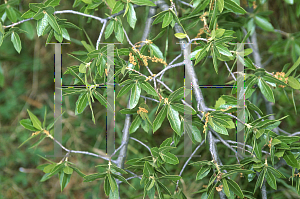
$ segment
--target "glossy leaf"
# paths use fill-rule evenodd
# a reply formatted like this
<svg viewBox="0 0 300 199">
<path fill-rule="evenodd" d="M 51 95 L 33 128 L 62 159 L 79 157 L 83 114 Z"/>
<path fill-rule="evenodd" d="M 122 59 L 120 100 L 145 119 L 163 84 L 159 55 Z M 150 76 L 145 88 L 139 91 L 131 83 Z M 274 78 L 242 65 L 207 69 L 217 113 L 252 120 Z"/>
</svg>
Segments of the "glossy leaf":
<svg viewBox="0 0 300 199">
<path fill-rule="evenodd" d="M 20 53 L 22 47 L 21 45 L 21 41 L 19 36 L 16 32 L 12 32 L 11 36 L 11 40 L 14 46 L 15 50 L 19 53 Z"/>
<path fill-rule="evenodd" d="M 225 8 L 226 8 L 233 11 L 234 12 L 242 14 L 248 13 L 246 11 L 233 0 L 224 0 L 224 4 Z"/>
<path fill-rule="evenodd" d="M 34 127 L 39 130 L 42 130 L 42 126 L 40 120 L 31 112 L 27 109 L 27 111 L 30 117 L 30 119 Z"/>
<path fill-rule="evenodd" d="M 62 33 L 61 29 L 58 24 L 55 18 L 51 13 L 50 15 L 47 11 L 46 14 L 47 15 L 49 16 L 47 18 L 50 25 L 54 30 L 55 31 L 59 34 L 61 35 Z"/>
<path fill-rule="evenodd" d="M 275 101 L 274 97 L 273 92 L 269 85 L 267 85 L 267 84 L 263 79 L 259 78 L 258 79 L 258 85 L 262 93 L 266 98 L 269 101 L 275 103 Z"/>
<path fill-rule="evenodd" d="M 80 95 L 76 103 L 76 106 L 75 115 L 82 113 L 87 106 L 88 104 L 88 93 L 84 93 Z"/>
<path fill-rule="evenodd" d="M 141 84 L 140 84 L 142 89 L 144 90 L 149 94 L 155 96 L 157 96 L 157 92 L 155 90 L 151 85 L 150 83 L 146 82 L 141 82 Z"/>
<path fill-rule="evenodd" d="M 238 196 L 241 198 L 244 198 L 244 196 L 241 189 L 240 188 L 238 184 L 234 181 L 230 179 L 227 180 L 229 188 L 232 192 L 233 192 Z"/>
<path fill-rule="evenodd" d="M 133 133 L 138 129 L 142 122 L 142 119 L 139 115 L 137 116 L 136 117 L 131 124 L 130 128 L 129 129 L 130 134 Z"/>
<path fill-rule="evenodd" d="M 132 4 L 130 3 L 128 3 L 128 11 L 127 20 L 130 26 L 130 27 L 134 29 L 135 27 L 136 22 L 137 20 L 136 13 Z"/>
<path fill-rule="evenodd" d="M 267 21 L 268 20 L 262 17 L 257 15 L 254 19 L 255 19 L 255 23 L 264 30 L 268 31 L 272 31 L 273 33 L 274 29 L 274 28 L 271 23 Z"/>
<path fill-rule="evenodd" d="M 141 92 L 141 88 L 140 83 L 136 82 L 132 88 L 131 89 L 130 102 L 129 100 L 130 109 L 133 109 L 138 103 L 140 96 Z"/>
<path fill-rule="evenodd" d="M 37 131 L 38 129 L 34 127 L 30 119 L 22 119 L 20 122 L 21 125 L 25 128 L 32 131 Z"/>
<path fill-rule="evenodd" d="M 167 27 L 171 22 L 173 20 L 173 16 L 171 12 L 167 12 L 164 16 L 163 20 L 162 27 L 163 28 Z"/>
<path fill-rule="evenodd" d="M 149 0 L 133 0 L 129 1 L 132 2 L 134 4 L 139 5 L 152 6 L 156 6 L 154 3 Z"/>
<path fill-rule="evenodd" d="M 181 122 L 180 120 L 178 111 L 175 110 L 171 107 L 173 106 L 168 105 L 168 112 L 167 116 L 170 124 L 173 130 L 174 130 L 180 137 L 182 133 L 181 130 Z"/>
<path fill-rule="evenodd" d="M 164 120 L 167 115 L 168 109 L 166 105 L 162 107 L 162 108 L 156 117 L 153 123 L 153 133 L 159 129 Z"/>
<path fill-rule="evenodd" d="M 212 168 L 208 166 L 205 166 L 201 167 L 201 168 L 198 172 L 196 176 L 196 180 L 200 180 L 207 176 L 211 169 Z"/>
<path fill-rule="evenodd" d="M 160 156 L 162 159 L 163 160 L 167 163 L 175 165 L 179 163 L 179 161 L 177 157 L 173 154 L 169 152 L 165 153 L 161 153 L 160 151 L 159 155 L 160 153 Z"/>
</svg>

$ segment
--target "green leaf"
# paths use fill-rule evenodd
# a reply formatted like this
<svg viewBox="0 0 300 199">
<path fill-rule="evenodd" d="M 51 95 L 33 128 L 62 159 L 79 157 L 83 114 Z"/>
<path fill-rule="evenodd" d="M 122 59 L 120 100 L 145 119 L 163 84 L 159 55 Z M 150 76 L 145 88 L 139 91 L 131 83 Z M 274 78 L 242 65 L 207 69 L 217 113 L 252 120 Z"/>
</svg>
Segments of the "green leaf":
<svg viewBox="0 0 300 199">
<path fill-rule="evenodd" d="M 136 13 L 132 4 L 130 3 L 128 3 L 128 11 L 127 20 L 131 28 L 132 27 L 134 30 L 135 26 L 137 20 Z"/>
<path fill-rule="evenodd" d="M 27 111 L 30 117 L 30 119 L 34 127 L 39 130 L 42 130 L 42 128 L 40 120 L 31 112 L 27 109 Z"/>
<path fill-rule="evenodd" d="M 165 176 L 158 178 L 161 179 L 166 179 L 174 181 L 180 180 L 181 178 L 181 176 L 175 175 L 165 175 Z"/>
<path fill-rule="evenodd" d="M 216 45 L 216 47 L 220 53 L 226 56 L 227 56 L 231 57 L 232 55 L 230 51 L 225 47 L 222 45 Z"/>
<path fill-rule="evenodd" d="M 198 51 L 195 57 L 196 58 L 195 65 L 197 65 L 207 54 L 206 48 L 204 47 L 203 49 L 199 50 L 199 53 Z"/>
<path fill-rule="evenodd" d="M 98 101 L 104 106 L 107 107 L 107 101 L 100 93 L 95 90 L 94 89 L 93 94 Z M 111 106 L 109 104 L 109 108 L 112 110 Z"/>
<path fill-rule="evenodd" d="M 39 38 L 41 35 L 43 35 L 43 33 L 46 28 L 48 24 L 48 15 L 45 14 L 43 18 L 37 21 L 37 34 Z"/>
<path fill-rule="evenodd" d="M 30 119 L 22 119 L 20 122 L 21 125 L 25 128 L 32 131 L 38 131 L 38 129 L 34 127 Z"/>
<path fill-rule="evenodd" d="M 139 82 L 136 82 L 132 88 L 131 91 L 130 99 L 129 103 L 130 109 L 133 109 L 138 103 L 140 96 L 141 91 L 141 87 Z"/>
<path fill-rule="evenodd" d="M 143 174 L 148 177 L 152 176 L 154 172 L 153 167 L 149 164 L 150 163 L 146 161 L 144 164 Z"/>
<path fill-rule="evenodd" d="M 244 198 L 244 196 L 241 189 L 240 188 L 238 184 L 234 181 L 230 179 L 227 180 L 229 188 L 232 192 L 233 192 L 238 196 L 241 198 Z"/>
<path fill-rule="evenodd" d="M 63 37 L 62 34 L 58 34 L 55 30 L 54 32 L 54 36 L 57 41 L 61 43 L 63 41 Z"/>
<path fill-rule="evenodd" d="M 300 89 L 300 85 L 299 81 L 295 78 L 291 76 L 289 77 L 288 78 L 288 82 L 289 86 L 290 86 L 294 89 Z"/>
<path fill-rule="evenodd" d="M 148 0 L 131 0 L 130 2 L 134 3 L 132 4 L 141 5 L 152 6 L 156 6 L 154 3 Z"/>
<path fill-rule="evenodd" d="M 167 192 L 167 195 L 168 193 L 171 197 L 171 194 L 167 187 L 162 183 L 160 181 L 156 181 L 157 185 L 161 188 L 166 192 Z"/>
<path fill-rule="evenodd" d="M 275 103 L 275 101 L 274 97 L 273 92 L 269 85 L 267 85 L 267 84 L 262 78 L 258 78 L 258 86 L 260 89 L 262 93 L 266 98 L 269 101 Z"/>
<path fill-rule="evenodd" d="M 62 192 L 65 187 L 66 187 L 70 180 L 71 175 L 69 174 L 65 174 L 64 172 L 60 172 L 59 175 L 61 190 Z"/>
<path fill-rule="evenodd" d="M 300 56 L 295 63 L 293 65 L 288 71 L 285 75 L 285 77 L 288 77 L 300 64 Z"/>
<path fill-rule="evenodd" d="M 296 159 L 293 154 L 289 151 L 285 151 L 284 155 L 283 156 L 284 159 L 288 165 L 294 167 L 294 168 L 298 168 L 298 163 Z"/>
<path fill-rule="evenodd" d="M 70 41 L 70 37 L 68 32 L 66 28 L 62 28 L 61 31 L 62 29 L 62 37 L 65 38 L 65 39 Z"/>
<path fill-rule="evenodd" d="M 60 0 L 48 0 L 43 4 L 46 6 L 50 6 L 54 7 L 60 5 L 59 2 L 60 4 Z"/>
<path fill-rule="evenodd" d="M 139 115 L 137 116 L 136 117 L 133 121 L 129 129 L 130 134 L 135 132 L 139 127 L 142 122 L 142 119 Z"/>
<path fill-rule="evenodd" d="M 256 15 L 254 19 L 255 19 L 255 23 L 264 30 L 268 31 L 272 31 L 273 33 L 274 29 L 274 28 L 271 23 L 267 21 L 268 20 L 260 16 Z"/>
<path fill-rule="evenodd" d="M 114 29 L 114 20 L 110 20 L 105 30 L 105 39 L 109 38 L 112 33 Z"/>
<path fill-rule="evenodd" d="M 274 175 L 269 171 L 268 170 L 267 168 L 266 175 L 266 179 L 268 183 L 273 189 L 277 190 L 276 180 Z"/>
<path fill-rule="evenodd" d="M 181 39 L 186 38 L 187 34 L 181 33 L 177 33 L 176 32 L 175 37 Z"/>
<path fill-rule="evenodd" d="M 130 85 L 126 85 L 122 87 L 117 96 L 117 98 L 118 98 L 129 92 L 131 88 L 132 89 L 135 85 L 133 84 L 128 84 Z"/>
<path fill-rule="evenodd" d="M 8 5 L 6 8 L 6 12 L 7 16 L 11 22 L 16 23 L 17 21 L 17 16 L 16 12 L 13 7 L 12 7 Z"/>
<path fill-rule="evenodd" d="M 192 108 L 186 105 L 177 103 L 171 103 L 172 108 L 177 111 L 179 111 L 179 112 L 184 114 L 185 112 L 193 115 L 197 114 L 197 112 Z"/>
<path fill-rule="evenodd" d="M 201 167 L 201 168 L 198 172 L 196 178 L 196 180 L 200 180 L 207 176 L 211 169 L 212 168 L 208 166 L 205 166 Z"/>
<path fill-rule="evenodd" d="M 21 41 L 19 36 L 16 32 L 12 32 L 11 36 L 11 40 L 14 46 L 15 50 L 19 53 L 20 53 L 22 47 L 21 45 Z"/>
<path fill-rule="evenodd" d="M 167 163 L 175 165 L 179 163 L 179 161 L 177 157 L 173 154 L 169 152 L 165 153 L 161 153 L 161 151 L 159 154 L 163 161 L 165 161 Z"/>
<path fill-rule="evenodd" d="M 271 83 L 275 83 L 281 85 L 287 86 L 288 85 L 284 82 L 268 74 L 264 75 L 262 78 L 266 81 L 267 81 Z"/>
<path fill-rule="evenodd" d="M 111 175 L 111 173 L 108 173 L 107 175 L 112 192 L 113 191 L 117 189 L 117 184 L 115 180 Z"/>
<path fill-rule="evenodd" d="M 109 196 L 110 191 L 111 187 L 109 183 L 108 175 L 107 177 L 106 175 L 104 182 L 104 190 L 106 195 Z"/>
<path fill-rule="evenodd" d="M 163 28 L 167 27 L 171 22 L 173 20 L 173 16 L 171 12 L 170 11 L 168 12 L 164 15 L 162 26 L 162 28 Z"/>
<path fill-rule="evenodd" d="M 48 21 L 50 25 L 54 30 L 56 32 L 61 35 L 62 33 L 61 29 L 58 24 L 55 18 L 52 14 L 49 14 L 46 10 L 46 14 L 44 15 L 48 15 Z"/>
<path fill-rule="evenodd" d="M 44 166 L 43 172 L 46 173 L 50 173 L 53 169 L 53 167 L 54 169 L 57 164 L 56 163 L 54 164 L 48 164 L 45 168 Z"/>
<path fill-rule="evenodd" d="M 242 14 L 246 14 L 247 12 L 234 1 L 232 0 L 225 0 L 224 3 L 225 8 L 226 8 L 233 11 L 234 12 Z"/>
<path fill-rule="evenodd" d="M 230 192 L 228 184 L 226 178 L 222 178 L 222 183 L 225 194 L 229 199 L 230 197 Z"/>
<path fill-rule="evenodd" d="M 257 179 L 255 186 L 254 193 L 256 192 L 257 188 L 261 187 L 262 184 L 265 176 L 265 169 L 261 171 L 258 177 L 258 181 Z"/>
<path fill-rule="evenodd" d="M 141 82 L 141 84 L 140 84 L 142 89 L 144 90 L 149 94 L 154 96 L 158 96 L 155 90 L 151 85 L 150 83 L 146 82 Z"/>
<path fill-rule="evenodd" d="M 163 106 L 162 108 L 156 117 L 153 123 L 153 133 L 159 129 L 164 120 L 167 115 L 168 109 L 167 110 L 167 105 Z"/>
<path fill-rule="evenodd" d="M 76 102 L 76 106 L 75 115 L 77 115 L 83 112 L 84 110 L 88 105 L 88 93 L 85 93 L 81 94 Z"/>
<path fill-rule="evenodd" d="M 122 42 L 124 38 L 124 32 L 121 24 L 120 23 L 116 23 L 115 21 L 114 29 L 116 38 L 119 42 Z"/>
<path fill-rule="evenodd" d="M 189 92 L 191 91 L 188 89 L 185 90 L 187 91 L 184 91 L 184 87 L 182 87 L 176 90 L 172 93 L 170 95 L 168 98 L 168 101 L 171 102 L 175 101 L 176 100 L 180 99 L 184 97 L 184 92 Z"/>
<path fill-rule="evenodd" d="M 163 54 L 159 48 L 159 46 L 158 48 L 155 44 L 151 43 L 150 45 L 150 49 L 154 51 L 153 52 L 154 56 L 159 58 L 164 59 Z"/>
<path fill-rule="evenodd" d="M 217 49 L 217 48 L 214 47 L 212 53 L 213 62 L 214 68 L 217 74 L 218 74 L 218 68 L 217 57 L 217 53 L 219 53 Z"/>
<path fill-rule="evenodd" d="M 171 105 L 168 105 L 168 112 L 167 116 L 170 124 L 173 130 L 174 130 L 180 137 L 182 133 L 181 130 L 181 122 L 180 120 L 178 111 L 174 110 Z"/>
<path fill-rule="evenodd" d="M 227 131 L 226 127 L 225 127 L 221 124 L 217 122 L 215 121 L 217 120 L 211 120 L 213 121 L 213 125 L 212 126 L 215 131 L 219 133 L 224 135 L 228 135 L 228 131 Z"/>
<path fill-rule="evenodd" d="M 104 178 L 107 174 L 106 172 L 102 173 L 97 173 L 84 176 L 84 182 L 90 182 L 100 178 Z"/>
<path fill-rule="evenodd" d="M 32 18 L 36 13 L 31 10 L 29 10 L 25 12 L 21 17 L 24 19 Z"/>
<path fill-rule="evenodd" d="M 73 169 L 71 167 L 67 166 L 66 167 L 65 166 L 63 170 L 64 172 L 64 173 L 68 174 L 72 174 L 73 173 Z"/>
<path fill-rule="evenodd" d="M 293 5 L 294 4 L 294 0 L 285 0 L 286 3 Z"/>
<path fill-rule="evenodd" d="M 115 14 L 123 10 L 124 8 L 124 4 L 122 2 L 118 1 L 117 1 L 114 6 L 112 12 L 112 14 Z"/>
<path fill-rule="evenodd" d="M 219 12 L 222 13 L 222 12 L 224 8 L 224 0 L 218 0 L 218 2 L 217 3 Z"/>
</svg>

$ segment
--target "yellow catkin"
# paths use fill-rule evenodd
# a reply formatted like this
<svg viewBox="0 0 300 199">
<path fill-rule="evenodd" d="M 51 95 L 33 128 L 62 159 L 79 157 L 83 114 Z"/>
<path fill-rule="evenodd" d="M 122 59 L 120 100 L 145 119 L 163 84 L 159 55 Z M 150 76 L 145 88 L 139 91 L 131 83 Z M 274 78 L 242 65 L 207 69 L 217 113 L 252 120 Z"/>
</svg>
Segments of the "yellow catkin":
<svg viewBox="0 0 300 199">
<path fill-rule="evenodd" d="M 148 113 L 148 111 L 144 108 L 139 107 L 139 111 L 138 109 L 137 114 L 140 114 L 141 112 Z"/>
<path fill-rule="evenodd" d="M 288 81 L 288 77 L 284 77 L 285 75 L 285 73 L 283 72 L 276 72 L 275 75 L 273 73 L 273 77 L 274 77 L 279 80 L 284 81 L 287 85 Z M 283 88 L 286 86 L 282 85 L 279 85 L 279 87 Z"/>
<path fill-rule="evenodd" d="M 218 192 L 222 191 L 223 185 L 218 185 L 220 186 L 216 187 L 216 189 Z"/>
<path fill-rule="evenodd" d="M 210 113 L 209 112 L 205 114 L 205 122 L 203 130 L 203 134 L 204 133 L 206 132 L 207 124 L 208 126 L 209 115 Z"/>
</svg>

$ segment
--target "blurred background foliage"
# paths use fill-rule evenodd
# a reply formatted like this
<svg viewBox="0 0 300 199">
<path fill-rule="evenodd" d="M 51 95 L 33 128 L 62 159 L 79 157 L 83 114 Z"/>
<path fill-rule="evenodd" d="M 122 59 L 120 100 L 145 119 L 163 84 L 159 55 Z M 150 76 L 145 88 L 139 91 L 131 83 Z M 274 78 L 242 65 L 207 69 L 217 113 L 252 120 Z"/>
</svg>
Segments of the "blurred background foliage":
<svg viewBox="0 0 300 199">
<path fill-rule="evenodd" d="M 50 45 L 45 46 L 47 36 L 37 38 L 34 20 L 21 24 L 20 28 L 26 30 L 28 34 L 20 34 L 23 48 L 20 55 L 15 51 L 9 39 L 5 40 L 0 48 L 0 166 L 0 198 L 106 198 L 103 189 L 103 181 L 84 183 L 82 178 L 76 174 L 72 176 L 69 185 L 61 192 L 58 178 L 52 178 L 46 182 L 40 183 L 43 172 L 35 168 L 46 161 L 38 156 L 53 155 L 53 142 L 47 139 L 36 148 L 30 149 L 30 142 L 18 149 L 19 145 L 29 137 L 30 133 L 19 124 L 20 119 L 27 118 L 27 108 L 42 119 L 46 107 L 48 111 L 47 119 L 50 123 L 53 119 L 54 105 L 54 83 L 53 79 L 54 65 L 54 47 Z M 65 96 L 63 100 L 63 145 L 70 149 L 92 151 L 96 153 L 105 154 L 106 109 L 98 103 L 93 103 L 96 125 L 92 123 L 90 110 L 86 109 L 83 114 L 75 116 L 75 103 L 78 96 Z M 267 63 L 265 69 L 270 72 L 280 71 L 288 63 L 292 64 L 300 54 L 300 40 L 297 34 L 287 35 L 263 32 L 257 27 L 259 47 L 263 63 Z M 300 1 L 289 4 L 281 0 L 267 1 L 259 10 L 270 17 L 271 22 L 275 28 L 290 33 L 296 33 L 299 29 Z M 276 118 L 291 115 L 281 123 L 280 127 L 290 133 L 300 131 L 300 119 L 295 113 L 292 102 L 285 97 L 282 89 L 276 89 L 275 94 L 276 103 L 273 108 Z M 219 63 L 219 75 L 214 72 L 211 58 L 207 59 L 204 64 L 195 65 L 200 85 L 222 85 L 232 80 L 224 64 Z M 69 32 L 71 39 L 70 45 L 62 45 L 63 73 L 70 66 L 78 64 L 76 60 L 66 54 L 74 51 L 83 50 L 81 40 L 88 41 L 83 31 L 75 30 Z M 62 14 L 60 18 L 65 18 L 85 30 L 93 42 L 96 43 L 101 27 L 98 21 L 71 14 Z M 159 145 L 165 139 L 172 136 L 173 132 L 166 120 L 160 129 L 154 134 L 146 134 L 141 128 L 133 135 L 151 147 Z M 195 173 L 199 169 L 189 165 L 184 172 L 183 190 L 188 198 L 199 198 L 199 195 L 191 193 L 198 191 L 207 181 L 195 181 Z M 105 162 L 101 159 L 82 155 L 73 155 L 68 159 L 74 163 L 87 175 L 97 171 L 96 165 Z M 138 6 L 136 10 L 138 18 L 135 30 L 132 30 L 126 22 L 125 29 L 133 43 L 138 42 L 142 36 L 148 8 Z M 168 71 L 164 78 L 165 83 L 172 89 L 182 87 L 184 77 L 183 66 Z M 208 107 L 214 107 L 216 101 L 222 94 L 230 94 L 231 88 L 202 88 L 203 93 Z M 116 145 L 119 147 L 124 116 L 117 111 L 126 107 L 127 95 L 116 101 Z M 142 198 L 143 189 L 136 178 L 130 181 L 137 191 L 127 185 L 121 185 L 122 198 Z M 294 188 L 290 187 L 288 180 L 277 185 L 279 190 L 269 193 L 270 198 L 295 198 Z M 226 18 L 231 23 L 220 23 L 219 27 L 236 30 L 237 41 L 242 41 L 243 33 L 237 29 L 242 25 L 247 23 L 244 18 L 235 21 L 233 14 L 227 14 Z M 172 30 L 170 30 L 167 63 L 174 59 L 180 52 L 180 48 Z M 148 155 L 148 150 L 130 139 L 127 157 L 134 158 Z M 232 164 L 227 157 L 234 154 L 228 150 L 221 150 L 223 146 L 218 144 L 221 159 L 224 164 Z M 176 166 L 169 165 L 167 170 L 178 175 L 187 157 L 180 158 L 180 163 Z M 264 102 L 258 91 L 252 96 L 253 102 L 265 112 Z M 209 147 L 201 147 L 197 154 L 202 156 L 193 159 L 210 159 Z M 202 21 L 187 31 L 190 38 L 194 38 L 202 27 Z M 29 3 L 42 2 L 23 0 L 18 6 L 21 13 L 27 12 Z M 56 9 L 63 10 L 72 8 L 73 1 L 62 1 Z M 106 17 L 105 13 L 109 13 L 102 4 L 93 14 L 100 17 Z M 192 9 L 175 1 L 179 13 L 189 13 Z M 154 42 L 164 53 L 166 34 Z M 249 184 L 244 178 L 236 176 L 241 187 L 254 186 L 253 182 Z M 300 94 L 298 89 L 295 93 L 295 102 L 298 114 L 300 111 Z M 152 27 L 150 38 L 155 37 L 161 28 L 156 25 Z M 72 77 L 67 75 L 63 77 L 63 84 L 71 84 Z M 175 154 L 183 155 L 183 145 L 181 141 Z M 154 73 L 161 70 L 160 65 L 151 64 Z M 230 137 L 235 140 L 235 130 L 230 130 Z M 104 42 L 117 42 L 115 38 L 111 37 Z M 155 108 L 150 111 L 150 119 L 154 118 Z M 247 8 L 247 0 L 241 0 L 241 5 Z M 156 104 L 147 100 L 148 106 L 154 108 Z M 54 161 L 59 162 L 61 158 L 49 158 Z M 280 171 L 289 176 L 284 167 Z M 124 39 L 123 46 L 127 47 L 128 43 Z M 190 22 L 186 21 L 183 25 L 187 26 Z"/>
</svg>

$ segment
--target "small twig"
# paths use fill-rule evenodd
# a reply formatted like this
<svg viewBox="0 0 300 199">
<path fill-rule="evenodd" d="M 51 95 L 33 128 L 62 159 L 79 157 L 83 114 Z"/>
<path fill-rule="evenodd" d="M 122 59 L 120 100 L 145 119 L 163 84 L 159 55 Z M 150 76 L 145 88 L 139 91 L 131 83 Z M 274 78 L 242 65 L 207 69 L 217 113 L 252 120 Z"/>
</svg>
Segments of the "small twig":
<svg viewBox="0 0 300 199">
<path fill-rule="evenodd" d="M 188 159 L 185 163 L 181 171 L 180 170 L 179 176 L 181 176 L 184 170 L 188 164 L 191 159 L 197 151 L 203 144 L 205 140 L 203 140 L 195 149 Z M 179 180 L 177 180 L 176 187 L 175 191 L 176 190 L 178 189 Z"/>
<path fill-rule="evenodd" d="M 176 0 L 179 2 L 183 4 L 192 8 L 194 8 L 192 5 L 181 0 Z"/>
<path fill-rule="evenodd" d="M 96 50 L 98 50 L 100 41 L 101 41 L 101 38 L 103 34 L 104 30 L 106 26 L 107 21 L 106 20 L 103 24 L 102 28 L 97 41 L 96 46 Z"/>
<path fill-rule="evenodd" d="M 229 72 L 234 80 L 236 81 L 236 79 L 229 67 L 226 61 L 224 61 L 225 64 Z"/>
<path fill-rule="evenodd" d="M 139 140 L 133 137 L 130 137 L 130 139 L 135 140 L 133 141 L 139 142 L 139 143 L 147 148 L 151 155 L 152 156 L 153 156 L 150 148 L 145 144 Z"/>
</svg>

